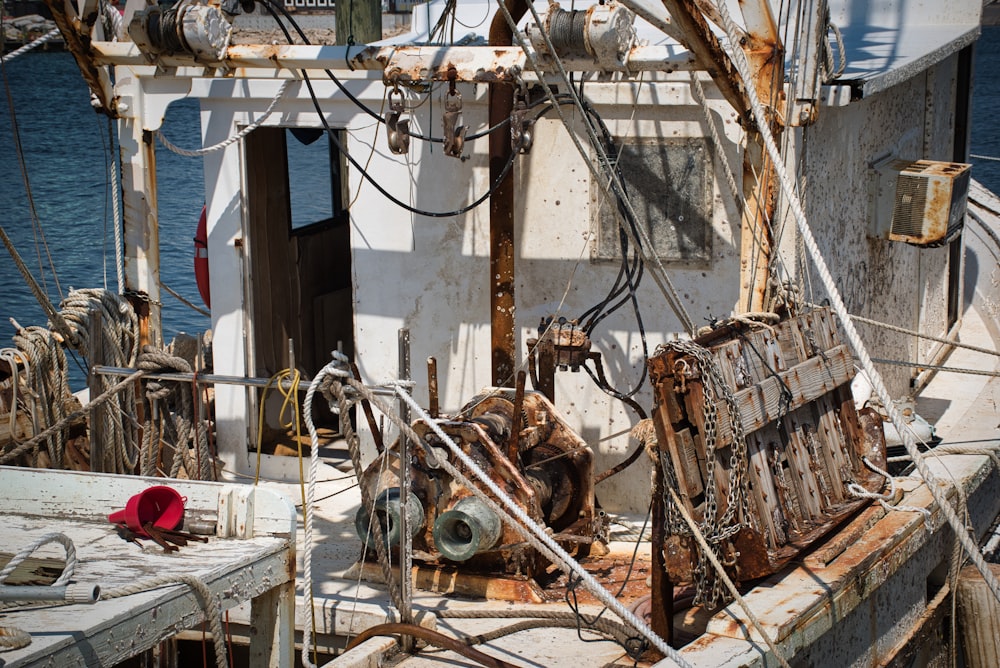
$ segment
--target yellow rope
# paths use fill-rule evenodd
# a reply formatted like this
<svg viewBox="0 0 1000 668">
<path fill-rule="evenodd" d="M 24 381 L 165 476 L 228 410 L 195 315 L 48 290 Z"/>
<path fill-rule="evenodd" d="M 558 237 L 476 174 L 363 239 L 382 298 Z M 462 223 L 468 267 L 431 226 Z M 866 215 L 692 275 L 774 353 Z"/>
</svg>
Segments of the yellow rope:
<svg viewBox="0 0 1000 668">
<path fill-rule="evenodd" d="M 283 398 L 278 417 L 279 426 L 285 430 L 294 426 L 297 449 L 299 470 L 299 484 L 303 513 L 306 513 L 306 494 L 301 432 L 301 418 L 298 398 L 301 375 L 297 369 L 285 369 L 270 377 L 262 392 L 259 405 L 256 452 L 257 458 L 254 485 L 258 484 L 260 477 L 264 420 L 267 392 L 275 385 Z M 314 597 L 311 589 L 309 593 L 311 626 L 314 654 L 314 662 L 318 663 L 318 653 L 316 642 L 316 623 Z M 284 381 L 288 381 L 287 388 Z"/>
</svg>

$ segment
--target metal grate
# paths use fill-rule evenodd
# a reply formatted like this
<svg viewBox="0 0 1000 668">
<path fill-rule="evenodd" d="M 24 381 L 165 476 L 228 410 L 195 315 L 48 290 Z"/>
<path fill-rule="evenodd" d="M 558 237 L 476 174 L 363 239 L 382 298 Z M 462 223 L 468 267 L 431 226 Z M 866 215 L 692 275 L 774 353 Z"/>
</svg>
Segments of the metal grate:
<svg viewBox="0 0 1000 668">
<path fill-rule="evenodd" d="M 905 174 L 900 174 L 897 183 L 896 197 L 891 224 L 891 233 L 895 235 L 901 235 L 917 237 L 923 235 L 923 224 L 928 184 L 929 180 Z"/>
</svg>

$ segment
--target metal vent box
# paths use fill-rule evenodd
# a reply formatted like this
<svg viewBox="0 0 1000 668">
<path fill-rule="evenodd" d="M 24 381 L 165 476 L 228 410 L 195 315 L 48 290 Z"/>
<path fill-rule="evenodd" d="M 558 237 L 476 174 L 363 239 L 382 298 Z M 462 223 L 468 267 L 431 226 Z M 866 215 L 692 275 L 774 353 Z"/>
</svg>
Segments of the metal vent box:
<svg viewBox="0 0 1000 668">
<path fill-rule="evenodd" d="M 911 161 L 892 158 L 887 158 L 873 164 L 874 177 L 871 183 L 870 199 L 872 215 L 870 233 L 871 237 L 927 246 L 943 244 L 962 228 L 966 211 L 971 164 L 923 160 Z"/>
</svg>

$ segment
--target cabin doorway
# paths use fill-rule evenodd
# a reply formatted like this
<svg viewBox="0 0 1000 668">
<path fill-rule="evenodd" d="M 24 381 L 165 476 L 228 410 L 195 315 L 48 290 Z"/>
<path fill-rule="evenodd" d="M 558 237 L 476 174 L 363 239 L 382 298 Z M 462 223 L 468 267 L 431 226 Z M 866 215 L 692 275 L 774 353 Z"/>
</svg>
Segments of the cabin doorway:
<svg viewBox="0 0 1000 668">
<path fill-rule="evenodd" d="M 245 139 L 245 281 L 249 311 L 247 334 L 248 368 L 259 378 L 271 378 L 294 365 L 305 379 L 312 379 L 331 359 L 331 351 L 340 350 L 353 359 L 353 291 L 345 158 L 324 128 L 265 127 L 254 130 Z M 251 414 L 257 417 L 261 400 L 265 405 L 263 425 L 254 425 L 253 448 L 262 436 L 265 451 L 288 455 L 278 445 L 296 450 L 294 426 L 289 426 L 288 415 L 281 416 L 283 398 L 278 390 L 266 397 L 258 390 Z M 340 423 L 321 399 L 313 407 L 313 417 L 322 434 L 334 437 L 340 433 Z M 299 402 L 303 399 L 308 382 L 301 382 Z M 302 424 L 303 446 L 309 443 Z"/>
</svg>

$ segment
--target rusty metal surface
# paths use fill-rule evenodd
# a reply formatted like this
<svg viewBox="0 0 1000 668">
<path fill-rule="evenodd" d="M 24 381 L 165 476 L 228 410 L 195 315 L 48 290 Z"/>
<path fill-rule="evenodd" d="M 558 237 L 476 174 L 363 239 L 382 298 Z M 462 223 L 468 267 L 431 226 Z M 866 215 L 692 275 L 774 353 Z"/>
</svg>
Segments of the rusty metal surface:
<svg viewBox="0 0 1000 668">
<path fill-rule="evenodd" d="M 474 398 L 458 416 L 438 421 L 437 425 L 531 517 L 553 530 L 553 538 L 578 554 L 586 552 L 602 532 L 603 524 L 597 514 L 594 497 L 592 452 L 540 393 L 524 393 L 515 419 L 515 392 L 505 390 Z M 465 573 L 535 576 L 542 573 L 545 563 L 513 527 L 503 526 L 496 542 L 480 549 L 461 562 L 449 561 L 437 544 L 440 519 L 473 493 L 434 464 L 422 447 L 412 447 L 409 470 L 412 493 L 420 500 L 424 515 L 423 526 L 413 538 L 414 559 L 426 565 L 453 566 Z M 399 487 L 400 475 L 397 441 L 367 468 L 360 480 L 375 500 L 383 491 Z M 417 420 L 413 428 L 440 458 L 453 459 L 429 425 Z M 453 465 L 464 468 L 455 458 Z M 475 480 L 470 471 L 465 474 Z"/>
<path fill-rule="evenodd" d="M 725 53 L 694 0 L 664 0 L 663 4 L 667 7 L 672 20 L 683 34 L 685 38 L 683 42 L 695 56 L 703 68 L 707 70 L 725 98 L 737 112 L 741 119 L 749 119 L 749 105 L 744 88 L 737 73 L 735 66 Z"/>
</svg>

